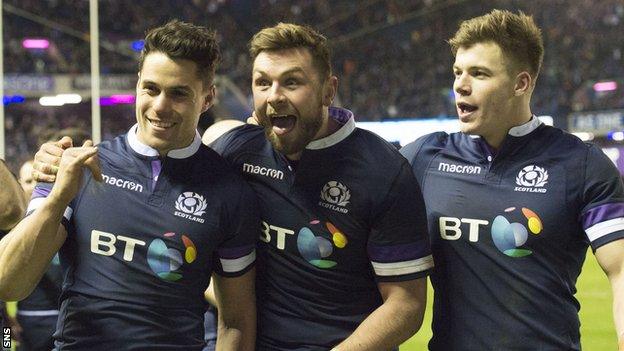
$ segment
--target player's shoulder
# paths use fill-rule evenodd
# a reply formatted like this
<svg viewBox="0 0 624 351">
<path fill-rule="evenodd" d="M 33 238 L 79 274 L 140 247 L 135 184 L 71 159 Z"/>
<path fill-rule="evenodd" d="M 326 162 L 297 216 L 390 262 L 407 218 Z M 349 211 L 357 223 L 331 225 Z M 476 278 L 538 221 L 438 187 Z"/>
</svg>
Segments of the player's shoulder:
<svg viewBox="0 0 624 351">
<path fill-rule="evenodd" d="M 462 142 L 466 135 L 462 133 L 455 133 L 449 134 L 445 132 L 436 132 L 424 135 L 418 138 L 414 141 L 401 148 L 400 153 L 411 162 L 418 155 L 424 150 L 433 150 L 445 148 L 449 143 L 454 144 L 458 144 Z"/>
<path fill-rule="evenodd" d="M 98 157 L 101 162 L 112 163 L 117 163 L 121 160 L 129 161 L 131 157 L 126 139 L 126 135 L 124 134 L 116 137 L 112 139 L 105 140 L 96 145 L 98 149 Z"/>
<path fill-rule="evenodd" d="M 356 128 L 352 136 L 353 136 L 352 142 L 346 144 L 347 147 L 351 148 L 354 154 L 359 154 L 361 158 L 366 159 L 380 166 L 395 164 L 402 164 L 405 160 L 401 155 L 396 147 L 378 135 L 370 131 L 364 129 Z"/>
<path fill-rule="evenodd" d="M 543 143 L 549 147 L 551 152 L 557 153 L 562 152 L 571 157 L 578 157 L 582 155 L 592 154 L 597 151 L 602 152 L 599 147 L 592 143 L 581 140 L 580 138 L 572 134 L 558 128 L 550 126 L 543 126 L 539 137 Z"/>
<path fill-rule="evenodd" d="M 262 150 L 267 146 L 267 141 L 264 135 L 264 128 L 260 126 L 249 124 L 245 124 L 234 128 L 225 133 L 210 144 L 209 147 L 218 153 L 226 157 L 228 156 L 251 151 L 257 151 Z"/>
</svg>

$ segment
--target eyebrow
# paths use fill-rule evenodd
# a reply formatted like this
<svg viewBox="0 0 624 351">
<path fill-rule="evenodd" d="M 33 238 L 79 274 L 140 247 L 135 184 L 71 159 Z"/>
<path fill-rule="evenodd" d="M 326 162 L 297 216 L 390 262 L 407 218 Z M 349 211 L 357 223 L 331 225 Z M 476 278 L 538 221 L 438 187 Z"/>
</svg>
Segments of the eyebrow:
<svg viewBox="0 0 624 351">
<path fill-rule="evenodd" d="M 165 87 L 165 90 L 183 90 L 191 92 L 193 90 L 187 85 L 177 85 L 175 86 Z M 155 85 L 160 87 L 161 86 L 157 83 L 148 79 L 141 82 L 144 84 L 148 84 Z"/>
<path fill-rule="evenodd" d="M 470 66 L 465 70 L 476 70 L 474 69 L 481 70 L 490 72 L 492 71 L 491 69 L 484 66 L 474 65 L 475 66 Z M 458 69 L 463 69 L 456 65 L 453 65 L 453 70 Z"/>
<path fill-rule="evenodd" d="M 280 73 L 280 76 L 282 76 L 294 73 L 301 73 L 305 75 L 305 71 L 300 67 L 295 67 Z M 265 71 L 256 69 L 254 69 L 254 73 L 259 73 L 262 75 L 268 75 Z"/>
</svg>

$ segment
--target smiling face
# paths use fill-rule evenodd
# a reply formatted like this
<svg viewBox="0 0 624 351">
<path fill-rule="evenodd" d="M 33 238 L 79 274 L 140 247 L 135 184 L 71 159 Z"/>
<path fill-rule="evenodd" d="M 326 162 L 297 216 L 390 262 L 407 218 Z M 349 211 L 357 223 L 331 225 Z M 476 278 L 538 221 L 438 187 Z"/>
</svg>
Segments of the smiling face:
<svg viewBox="0 0 624 351">
<path fill-rule="evenodd" d="M 456 106 L 462 132 L 482 136 L 494 147 L 498 147 L 511 127 L 522 124 L 530 119 L 530 112 L 527 112 L 528 104 L 525 94 L 527 84 L 530 84 L 530 78 L 526 72 L 521 72 L 516 76 L 512 75 L 513 70 L 500 47 L 492 42 L 481 42 L 468 47 L 459 47 L 453 69 L 455 78 L 453 87 L 455 95 Z"/>
<path fill-rule="evenodd" d="M 155 149 L 162 155 L 166 155 L 168 151 L 185 147 L 191 144 L 194 138 L 200 114 L 205 111 L 211 106 L 215 91 L 214 86 L 206 87 L 202 79 L 197 76 L 197 67 L 195 63 L 189 60 L 181 59 L 173 59 L 160 52 L 152 52 L 145 57 L 136 88 L 136 116 L 138 124 L 137 138 L 143 143 Z"/>
<path fill-rule="evenodd" d="M 254 60 L 252 76 L 252 86 L 254 102 L 254 109 L 260 124 L 265 128 L 265 134 L 275 149 L 293 159 L 297 159 L 303 150 L 310 141 L 324 136 L 327 129 L 328 117 L 328 107 L 331 103 L 335 90 L 336 81 L 335 76 L 322 80 L 313 64 L 312 58 L 307 48 L 293 48 L 260 52 Z"/>
</svg>

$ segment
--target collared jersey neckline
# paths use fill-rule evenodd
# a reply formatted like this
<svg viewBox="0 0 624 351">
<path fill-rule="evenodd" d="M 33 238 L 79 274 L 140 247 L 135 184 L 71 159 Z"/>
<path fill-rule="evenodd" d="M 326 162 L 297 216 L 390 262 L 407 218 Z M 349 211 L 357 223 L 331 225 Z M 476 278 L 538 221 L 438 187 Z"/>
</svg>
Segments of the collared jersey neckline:
<svg viewBox="0 0 624 351">
<path fill-rule="evenodd" d="M 130 147 L 136 152 L 141 155 L 151 157 L 158 157 L 159 153 L 156 149 L 144 144 L 138 139 L 137 134 L 138 124 L 134 124 L 127 133 L 127 140 Z M 196 153 L 202 143 L 198 132 L 196 130 L 193 141 L 189 146 L 182 148 L 170 150 L 167 154 L 167 157 L 178 159 L 182 159 L 187 158 Z"/>
<path fill-rule="evenodd" d="M 347 109 L 334 107 L 329 107 L 329 118 L 332 118 L 342 125 L 337 131 L 323 138 L 311 141 L 306 147 L 306 149 L 317 150 L 327 148 L 337 144 L 348 137 L 355 129 L 355 122 L 353 113 Z"/>
</svg>

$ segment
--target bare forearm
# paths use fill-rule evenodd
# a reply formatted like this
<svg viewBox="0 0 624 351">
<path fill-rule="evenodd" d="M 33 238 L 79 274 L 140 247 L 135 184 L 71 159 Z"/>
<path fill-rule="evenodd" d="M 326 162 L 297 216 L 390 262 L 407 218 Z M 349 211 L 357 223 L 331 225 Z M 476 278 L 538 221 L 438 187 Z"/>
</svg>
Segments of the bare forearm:
<svg viewBox="0 0 624 351">
<path fill-rule="evenodd" d="M 251 351 L 255 350 L 256 331 L 256 309 L 255 286 L 255 270 L 253 268 L 242 276 L 234 278 L 226 278 L 222 277 L 217 274 L 213 275 L 212 282 L 214 285 L 214 296 L 216 299 L 218 309 L 218 330 L 216 351 Z"/>
<path fill-rule="evenodd" d="M 387 301 L 368 316 L 352 334 L 334 349 L 341 351 L 370 351 L 391 350 L 402 343 L 418 331 L 422 325 L 425 303 L 408 306 L 397 301 Z"/>
<path fill-rule="evenodd" d="M 42 202 L 41 206 L 33 213 L 24 219 L 6 236 L 0 242 L 0 300 L 20 300 L 26 297 L 36 285 L 46 270 L 50 261 L 63 243 L 66 237 L 66 232 L 60 225 L 61 219 L 66 206 L 49 198 Z"/>
<path fill-rule="evenodd" d="M 26 205 L 26 201 L 24 192 L 15 178 L 10 172 L 2 160 L 0 160 L 0 182 L 2 189 L 0 192 L 0 214 L 0 229 L 9 230 L 17 224 L 24 214 Z"/>
<path fill-rule="evenodd" d="M 239 351 L 248 350 L 250 351 L 255 349 L 255 326 L 253 331 L 248 328 L 231 328 L 225 327 L 219 324 L 216 348 L 216 351 Z"/>
</svg>

